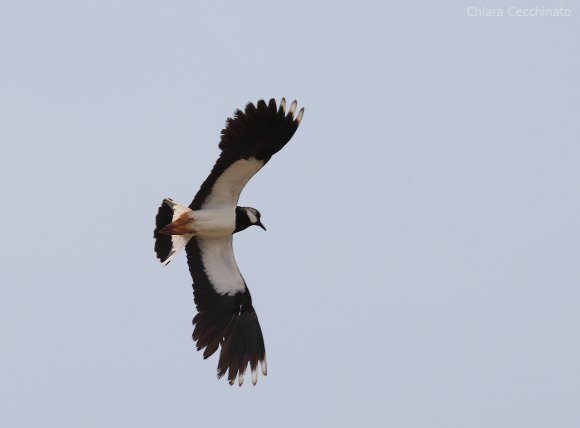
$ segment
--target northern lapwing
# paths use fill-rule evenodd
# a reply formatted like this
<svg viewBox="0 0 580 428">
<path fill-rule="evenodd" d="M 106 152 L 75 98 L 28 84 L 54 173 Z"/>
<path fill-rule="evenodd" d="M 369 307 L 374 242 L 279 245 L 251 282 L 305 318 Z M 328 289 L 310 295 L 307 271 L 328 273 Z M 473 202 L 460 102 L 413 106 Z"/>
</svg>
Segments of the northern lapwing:
<svg viewBox="0 0 580 428">
<path fill-rule="evenodd" d="M 248 288 L 236 264 L 232 246 L 233 234 L 254 225 L 265 229 L 259 211 L 253 208 L 237 206 L 240 193 L 248 181 L 279 151 L 287 144 L 297 130 L 304 113 L 303 107 L 296 115 L 297 101 L 292 102 L 287 112 L 285 99 L 283 97 L 278 107 L 272 98 L 267 105 L 263 99 L 255 105 L 249 102 L 243 111 L 237 110 L 232 118 L 227 118 L 226 127 L 222 131 L 219 146 L 221 153 L 210 174 L 204 182 L 188 207 L 176 203 L 169 199 L 164 199 L 157 213 L 154 234 L 156 255 L 160 262 L 166 266 L 181 249 L 185 248 L 190 273 L 193 279 L 193 291 L 197 312 L 193 320 L 194 328 L 192 336 L 198 351 L 205 349 L 202 357 L 207 358 L 221 348 L 217 371 L 218 379 L 227 374 L 230 385 L 238 378 L 238 385 L 242 385 L 246 368 L 250 365 L 253 385 L 257 382 L 257 367 L 259 362 L 263 376 L 267 374 L 265 346 L 261 330 Z"/>
</svg>

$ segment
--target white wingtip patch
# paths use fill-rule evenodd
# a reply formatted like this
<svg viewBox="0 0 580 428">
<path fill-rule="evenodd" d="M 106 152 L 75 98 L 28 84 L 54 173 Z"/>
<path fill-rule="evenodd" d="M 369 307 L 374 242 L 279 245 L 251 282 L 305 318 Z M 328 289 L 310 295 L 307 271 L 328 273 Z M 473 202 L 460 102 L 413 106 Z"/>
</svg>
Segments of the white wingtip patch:
<svg viewBox="0 0 580 428">
<path fill-rule="evenodd" d="M 238 376 L 238 385 L 241 387 L 243 385 L 244 379 L 244 372 L 240 372 Z"/>
<path fill-rule="evenodd" d="M 253 368 L 252 371 L 252 384 L 255 385 L 256 385 L 258 376 L 256 368 Z"/>
<path fill-rule="evenodd" d="M 280 107 L 283 113 L 284 112 L 285 114 L 286 102 L 285 98 L 282 98 L 280 102 Z"/>
<path fill-rule="evenodd" d="M 293 115 L 296 109 L 297 105 L 297 101 L 295 100 L 294 100 L 291 105 L 290 107 L 289 114 L 292 115 Z"/>
<path fill-rule="evenodd" d="M 301 108 L 296 119 L 296 120 L 299 125 L 301 121 L 304 113 L 304 108 Z"/>
<path fill-rule="evenodd" d="M 267 367 L 266 360 L 264 357 L 264 359 L 260 361 L 261 370 L 264 376 L 268 375 L 267 374 Z"/>
</svg>

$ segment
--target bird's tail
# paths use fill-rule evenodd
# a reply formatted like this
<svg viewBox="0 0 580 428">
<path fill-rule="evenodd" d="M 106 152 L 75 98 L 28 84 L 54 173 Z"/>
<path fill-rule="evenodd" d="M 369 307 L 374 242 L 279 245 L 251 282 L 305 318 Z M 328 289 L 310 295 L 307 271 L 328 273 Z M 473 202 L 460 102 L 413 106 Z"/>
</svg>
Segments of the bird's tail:
<svg viewBox="0 0 580 428">
<path fill-rule="evenodd" d="M 162 264 L 167 265 L 180 250 L 184 248 L 188 241 L 192 238 L 193 234 L 170 235 L 161 231 L 184 214 L 192 210 L 175 202 L 167 197 L 162 203 L 158 210 L 156 218 L 156 226 L 154 231 L 155 245 L 154 247 L 157 257 Z"/>
</svg>

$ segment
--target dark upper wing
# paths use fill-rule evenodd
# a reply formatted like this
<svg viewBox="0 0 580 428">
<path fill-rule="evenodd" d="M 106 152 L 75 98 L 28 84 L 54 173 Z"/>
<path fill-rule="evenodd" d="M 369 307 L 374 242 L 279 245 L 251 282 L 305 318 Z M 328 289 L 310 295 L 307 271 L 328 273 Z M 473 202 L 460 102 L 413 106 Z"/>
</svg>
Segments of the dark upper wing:
<svg viewBox="0 0 580 428">
<path fill-rule="evenodd" d="M 237 376 L 241 386 L 246 368 L 250 364 L 253 384 L 257 382 L 257 366 L 259 361 L 264 376 L 267 372 L 264 342 L 258 319 L 252 304 L 251 296 L 238 269 L 234 258 L 232 246 L 232 236 L 228 237 L 208 239 L 195 237 L 190 240 L 186 247 L 187 258 L 190 272 L 194 282 L 194 299 L 198 312 L 193 321 L 194 326 L 193 337 L 199 350 L 205 349 L 203 356 L 208 359 L 221 346 L 218 368 L 218 377 L 222 377 L 227 371 L 229 383 L 233 384 Z"/>
<path fill-rule="evenodd" d="M 288 112 L 286 112 L 286 104 L 283 98 L 277 108 L 275 100 L 271 99 L 267 105 L 264 100 L 260 100 L 255 107 L 252 103 L 247 104 L 245 111 L 236 110 L 233 118 L 228 118 L 226 122 L 226 128 L 222 130 L 219 147 L 222 152 L 210 174 L 202 185 L 189 207 L 194 210 L 230 206 L 235 207 L 242 189 L 253 175 L 276 153 L 284 147 L 292 137 L 297 129 L 303 115 L 303 107 L 295 117 L 296 101 L 292 103 Z"/>
</svg>

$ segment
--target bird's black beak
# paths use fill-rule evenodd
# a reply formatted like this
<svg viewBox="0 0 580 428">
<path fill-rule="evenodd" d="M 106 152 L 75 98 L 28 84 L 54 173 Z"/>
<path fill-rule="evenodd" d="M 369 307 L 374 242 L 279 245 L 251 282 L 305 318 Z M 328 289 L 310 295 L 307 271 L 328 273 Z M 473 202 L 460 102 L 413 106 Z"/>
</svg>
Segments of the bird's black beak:
<svg viewBox="0 0 580 428">
<path fill-rule="evenodd" d="M 266 231 L 267 230 L 263 224 L 262 225 L 261 221 L 259 221 L 256 223 L 254 224 L 256 225 L 262 228 L 262 229 Z"/>
</svg>

